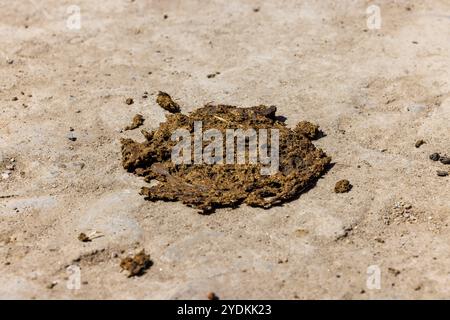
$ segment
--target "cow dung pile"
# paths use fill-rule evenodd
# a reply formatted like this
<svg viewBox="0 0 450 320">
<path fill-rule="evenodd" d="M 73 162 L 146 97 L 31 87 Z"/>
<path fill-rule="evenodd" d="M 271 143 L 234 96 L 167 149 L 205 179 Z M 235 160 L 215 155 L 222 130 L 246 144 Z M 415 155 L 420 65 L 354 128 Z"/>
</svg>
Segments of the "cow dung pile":
<svg viewBox="0 0 450 320">
<path fill-rule="evenodd" d="M 300 194 L 313 186 L 319 177 L 326 172 L 331 160 L 321 149 L 315 147 L 312 141 L 321 135 L 318 126 L 306 121 L 299 122 L 293 129 L 287 127 L 284 122 L 285 118 L 276 116 L 276 107 L 259 106 L 247 108 L 225 105 L 206 105 L 186 115 L 179 112 L 166 115 L 166 121 L 153 131 L 141 130 L 146 141 L 140 142 L 129 139 L 122 139 L 122 165 L 126 170 L 144 178 L 145 181 L 153 184 L 142 188 L 141 193 L 149 201 L 179 201 L 204 213 L 214 212 L 216 208 L 229 207 L 235 208 L 244 203 L 250 206 L 268 208 L 297 198 Z M 266 166 L 260 163 L 230 163 L 226 162 L 211 164 L 193 162 L 177 164 L 172 160 L 172 149 L 179 142 L 171 138 L 176 129 L 186 129 L 194 137 L 194 122 L 202 122 L 203 132 L 213 128 L 218 130 L 225 136 L 227 129 L 261 129 L 278 129 L 279 137 L 279 170 L 273 174 L 262 174 L 261 168 Z M 269 149 L 272 140 L 268 136 L 267 143 Z M 208 142 L 202 141 L 203 147 L 207 146 Z M 238 148 L 234 148 L 235 154 Z"/>
</svg>

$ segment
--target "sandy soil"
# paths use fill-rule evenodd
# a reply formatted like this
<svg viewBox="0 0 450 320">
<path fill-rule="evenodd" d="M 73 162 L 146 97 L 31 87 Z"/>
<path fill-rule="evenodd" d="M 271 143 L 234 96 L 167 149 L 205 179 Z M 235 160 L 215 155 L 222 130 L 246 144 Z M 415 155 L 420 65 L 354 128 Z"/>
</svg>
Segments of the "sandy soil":
<svg viewBox="0 0 450 320">
<path fill-rule="evenodd" d="M 368 31 L 366 10 L 371 1 L 124 1 L 76 1 L 81 9 L 81 30 L 67 29 L 68 8 L 74 1 L 39 0 L 1 1 L 0 6 L 0 150 L 1 154 L 0 205 L 0 298 L 133 298 L 204 299 L 211 290 L 222 299 L 243 298 L 291 299 L 450 298 L 449 177 L 438 177 L 435 170 L 449 168 L 428 158 L 432 152 L 450 153 L 449 125 L 450 121 L 450 3 L 445 0 L 421 1 L 380 1 L 382 28 Z M 156 128 L 165 116 L 154 100 L 159 89 L 170 93 L 186 112 L 210 102 L 249 106 L 261 104 L 276 105 L 291 127 L 302 119 L 318 123 L 327 135 L 315 143 L 333 157 L 334 167 L 306 194 L 284 206 L 266 210 L 243 206 L 236 210 L 222 209 L 207 217 L 179 203 L 146 202 L 138 193 L 144 182 L 123 170 L 120 163 L 120 137 L 140 138 L 139 130 L 120 132 L 138 112 L 146 118 L 144 128 Z M 129 278 L 119 269 L 120 258 L 144 247 L 155 263 L 143 277 Z M 381 288 L 367 287 L 368 274 L 375 264 L 381 272 Z M 335 181 L 346 178 L 355 186 L 348 194 L 334 194 Z M 84 244 L 77 239 L 79 232 L 100 231 L 104 236 Z M 72 291 L 73 266 L 81 268 L 81 287 Z M 418 149 L 414 145 L 419 138 L 427 142 Z M 131 106 L 123 102 L 130 97 L 136 100 Z M 206 76 L 213 72 L 221 72 L 214 79 Z M 141 97 L 145 91 L 149 92 L 148 100 Z M 7 169 L 15 158 L 14 170 Z M 71 133 L 77 141 L 67 139 Z"/>
</svg>

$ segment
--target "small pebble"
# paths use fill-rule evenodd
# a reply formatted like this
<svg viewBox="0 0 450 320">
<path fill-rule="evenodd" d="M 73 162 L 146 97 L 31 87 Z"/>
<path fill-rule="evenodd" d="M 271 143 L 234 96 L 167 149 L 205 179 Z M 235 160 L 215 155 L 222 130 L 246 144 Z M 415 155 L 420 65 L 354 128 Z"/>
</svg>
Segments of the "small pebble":
<svg viewBox="0 0 450 320">
<path fill-rule="evenodd" d="M 6 62 L 8 63 L 6 64 L 13 64 L 14 62 L 14 60 L 10 59 L 9 58 Z"/>
<path fill-rule="evenodd" d="M 134 102 L 135 101 L 131 98 L 127 98 L 125 102 L 127 105 L 132 105 Z"/>
<path fill-rule="evenodd" d="M 46 286 L 48 290 L 49 289 L 53 289 L 57 284 L 57 283 L 58 282 L 54 281 L 52 282 Z"/>
<path fill-rule="evenodd" d="M 437 175 L 443 177 L 447 176 L 450 174 L 446 171 L 440 170 L 437 170 Z"/>
<path fill-rule="evenodd" d="M 433 161 L 437 161 L 441 158 L 440 157 L 439 153 L 434 153 L 430 155 L 429 158 Z"/>
<path fill-rule="evenodd" d="M 10 173 L 8 172 L 3 172 L 1 175 L 2 180 L 6 180 L 10 177 Z"/>
<path fill-rule="evenodd" d="M 440 157 L 440 161 L 442 164 L 446 164 L 446 165 L 450 164 L 450 157 L 444 156 L 445 157 Z"/>
<path fill-rule="evenodd" d="M 17 97 L 13 97 L 12 100 L 13 101 L 17 101 L 19 99 Z"/>
</svg>

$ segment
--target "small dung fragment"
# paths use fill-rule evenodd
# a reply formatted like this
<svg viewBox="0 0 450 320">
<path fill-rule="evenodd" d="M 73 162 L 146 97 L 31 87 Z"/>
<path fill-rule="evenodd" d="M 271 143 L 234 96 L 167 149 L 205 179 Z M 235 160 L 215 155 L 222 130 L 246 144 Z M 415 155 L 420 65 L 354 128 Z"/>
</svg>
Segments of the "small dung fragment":
<svg viewBox="0 0 450 320">
<path fill-rule="evenodd" d="M 440 157 L 439 153 L 434 153 L 430 155 L 429 158 L 433 161 L 439 161 Z"/>
<path fill-rule="evenodd" d="M 159 106 L 164 109 L 172 113 L 178 113 L 181 111 L 180 107 L 177 103 L 173 101 L 170 95 L 164 92 L 160 91 L 159 92 L 156 101 Z"/>
<path fill-rule="evenodd" d="M 449 172 L 447 171 L 441 170 L 437 170 L 437 175 L 441 177 L 444 177 L 449 175 Z"/>
<path fill-rule="evenodd" d="M 143 124 L 145 120 L 142 115 L 138 114 L 136 114 L 133 118 L 132 123 L 124 128 L 126 129 L 124 130 L 133 130 L 139 127 Z"/>
<path fill-rule="evenodd" d="M 128 277 L 139 276 L 143 275 L 148 268 L 152 265 L 152 261 L 150 259 L 150 255 L 145 254 L 145 249 L 144 249 L 139 252 L 139 253 L 132 257 L 127 257 L 121 260 L 120 266 L 123 270 L 127 270 L 129 273 Z"/>
<path fill-rule="evenodd" d="M 90 237 L 89 237 L 84 233 L 80 233 L 78 237 L 78 240 L 82 242 L 89 242 L 91 241 Z"/>
<path fill-rule="evenodd" d="M 128 105 L 132 105 L 134 102 L 135 101 L 131 98 L 127 98 L 125 101 L 126 104 Z"/>
<path fill-rule="evenodd" d="M 207 297 L 208 300 L 219 300 L 219 297 L 213 292 L 208 292 Z"/>
<path fill-rule="evenodd" d="M 13 101 L 18 101 L 18 98 L 17 97 L 13 97 L 12 100 Z"/>
<path fill-rule="evenodd" d="M 420 148 L 422 145 L 426 143 L 423 139 L 419 139 L 421 140 L 416 141 L 415 146 L 416 148 Z"/>
<path fill-rule="evenodd" d="M 349 192 L 352 188 L 352 186 L 348 180 L 344 179 L 339 181 L 338 181 L 335 186 L 335 193 L 344 193 Z"/>
<path fill-rule="evenodd" d="M 443 164 L 447 164 L 446 165 L 450 164 L 450 157 L 446 156 L 444 156 L 440 158 L 440 162 Z"/>
<path fill-rule="evenodd" d="M 302 133 L 311 139 L 315 139 L 319 137 L 320 133 L 319 126 L 307 121 L 301 121 L 296 125 L 295 130 L 300 133 Z"/>
</svg>

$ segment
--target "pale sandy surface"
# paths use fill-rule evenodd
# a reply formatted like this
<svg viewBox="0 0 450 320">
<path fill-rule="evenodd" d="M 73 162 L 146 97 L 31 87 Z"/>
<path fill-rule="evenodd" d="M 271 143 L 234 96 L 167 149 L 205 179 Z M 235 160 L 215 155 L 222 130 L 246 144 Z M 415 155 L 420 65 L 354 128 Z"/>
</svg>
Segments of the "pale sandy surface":
<svg viewBox="0 0 450 320">
<path fill-rule="evenodd" d="M 0 298 L 204 298 L 210 290 L 223 299 L 240 298 L 354 298 L 450 298 L 450 177 L 438 177 L 435 171 L 446 167 L 427 158 L 431 152 L 450 153 L 450 4 L 447 0 L 419 1 L 380 1 L 382 20 L 381 30 L 367 30 L 365 11 L 370 1 L 106 1 L 0 0 L 0 145 L 2 174 L 11 158 L 16 158 L 16 167 L 8 179 L 0 180 L 0 196 L 14 196 L 0 199 Z M 120 133 L 138 111 L 146 118 L 144 128 L 156 128 L 165 115 L 154 102 L 157 90 L 169 92 L 188 112 L 208 102 L 249 106 L 261 104 L 276 105 L 291 127 L 300 120 L 318 122 L 327 135 L 316 143 L 332 157 L 335 165 L 309 192 L 285 206 L 267 210 L 253 208 L 223 209 L 205 217 L 179 203 L 147 203 L 138 193 L 144 182 L 124 171 L 120 164 L 120 137 L 140 138 L 139 130 Z M 154 264 L 143 277 L 129 279 L 119 268 L 120 257 L 143 247 L 150 253 Z M 75 2 L 81 7 L 82 26 L 78 32 L 66 29 L 67 7 Z M 381 269 L 381 290 L 369 290 L 366 286 L 366 270 L 372 264 Z M 81 289 L 67 290 L 67 265 L 81 266 Z M 349 194 L 334 194 L 334 182 L 345 177 L 355 186 Z M 105 235 L 87 244 L 76 240 L 79 232 L 99 231 Z M 403 209 L 394 207 L 402 200 L 409 214 L 395 216 Z M 70 127 L 74 127 L 75 143 L 67 139 Z M 428 142 L 420 148 L 413 147 L 418 138 Z M 130 96 L 136 101 L 129 107 L 123 101 Z M 219 71 L 220 75 L 210 80 L 205 75 Z M 141 97 L 145 90 L 151 94 L 147 100 Z"/>
</svg>

